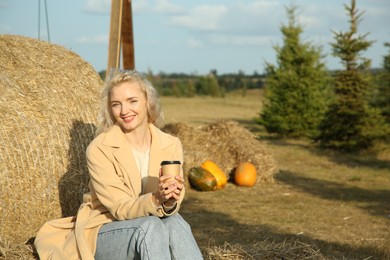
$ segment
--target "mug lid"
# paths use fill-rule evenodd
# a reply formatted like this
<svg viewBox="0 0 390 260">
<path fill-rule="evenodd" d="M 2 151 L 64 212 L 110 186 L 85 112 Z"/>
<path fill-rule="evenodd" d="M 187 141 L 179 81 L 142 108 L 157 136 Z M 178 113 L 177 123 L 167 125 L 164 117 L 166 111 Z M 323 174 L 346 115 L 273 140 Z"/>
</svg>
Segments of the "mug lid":
<svg viewBox="0 0 390 260">
<path fill-rule="evenodd" d="M 177 164 L 181 164 L 181 162 L 179 161 L 162 161 L 161 163 L 161 167 L 162 165 Z"/>
</svg>

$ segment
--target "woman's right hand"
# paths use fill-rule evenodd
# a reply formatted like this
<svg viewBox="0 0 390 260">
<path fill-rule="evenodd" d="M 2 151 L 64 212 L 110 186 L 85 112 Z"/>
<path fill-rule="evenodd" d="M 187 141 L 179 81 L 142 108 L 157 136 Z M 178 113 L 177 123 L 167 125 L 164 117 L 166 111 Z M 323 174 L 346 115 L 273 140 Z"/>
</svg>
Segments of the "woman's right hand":
<svg viewBox="0 0 390 260">
<path fill-rule="evenodd" d="M 177 191 L 178 187 L 176 179 L 171 179 L 171 176 L 167 175 L 165 176 L 160 176 L 156 191 L 152 193 L 152 196 L 155 204 L 158 206 L 162 205 L 165 202 L 169 201 L 169 204 L 173 204 L 177 201 L 180 196 L 177 196 Z"/>
</svg>

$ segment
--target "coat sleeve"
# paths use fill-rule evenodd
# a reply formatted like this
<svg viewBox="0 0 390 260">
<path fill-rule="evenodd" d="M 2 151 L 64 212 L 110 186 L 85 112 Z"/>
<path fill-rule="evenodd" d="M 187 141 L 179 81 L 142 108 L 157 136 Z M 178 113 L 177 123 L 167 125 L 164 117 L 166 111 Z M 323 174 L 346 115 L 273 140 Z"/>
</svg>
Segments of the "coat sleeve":
<svg viewBox="0 0 390 260">
<path fill-rule="evenodd" d="M 135 194 L 132 188 L 126 185 L 118 175 L 113 162 L 100 148 L 92 144 L 87 148 L 87 160 L 90 177 L 90 186 L 100 202 L 105 206 L 116 219 L 121 220 L 131 219 L 144 216 L 153 215 L 161 217 L 163 216 L 163 212 L 156 207 L 152 201 L 150 193 L 139 196 Z"/>
</svg>

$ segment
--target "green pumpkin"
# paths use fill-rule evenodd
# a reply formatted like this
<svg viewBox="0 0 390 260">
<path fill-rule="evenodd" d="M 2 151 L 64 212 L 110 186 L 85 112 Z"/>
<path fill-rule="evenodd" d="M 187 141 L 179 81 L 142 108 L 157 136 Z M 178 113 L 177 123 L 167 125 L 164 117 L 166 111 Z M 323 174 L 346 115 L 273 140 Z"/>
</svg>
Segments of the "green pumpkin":
<svg viewBox="0 0 390 260">
<path fill-rule="evenodd" d="M 199 191 L 213 191 L 217 189 L 217 181 L 215 177 L 208 171 L 200 167 L 194 167 L 189 170 L 188 177 L 192 188 Z"/>
</svg>

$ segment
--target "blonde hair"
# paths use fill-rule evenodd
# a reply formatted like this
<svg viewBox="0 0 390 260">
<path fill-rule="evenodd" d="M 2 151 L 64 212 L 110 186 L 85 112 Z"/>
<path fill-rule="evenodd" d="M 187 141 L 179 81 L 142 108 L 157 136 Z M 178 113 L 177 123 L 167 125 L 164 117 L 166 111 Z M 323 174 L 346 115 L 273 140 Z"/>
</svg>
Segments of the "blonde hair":
<svg viewBox="0 0 390 260">
<path fill-rule="evenodd" d="M 111 89 L 116 86 L 124 82 L 136 82 L 144 93 L 146 98 L 147 104 L 148 118 L 148 122 L 153 124 L 159 126 L 163 119 L 163 115 L 160 104 L 157 90 L 153 87 L 151 83 L 146 79 L 144 75 L 134 70 L 128 70 L 112 69 L 109 75 L 106 79 L 104 83 L 104 88 L 101 95 L 101 102 L 100 109 L 98 117 L 98 124 L 96 132 L 96 135 L 98 135 L 103 132 L 104 132 L 115 123 L 111 113 L 110 106 L 109 107 Z"/>
</svg>

